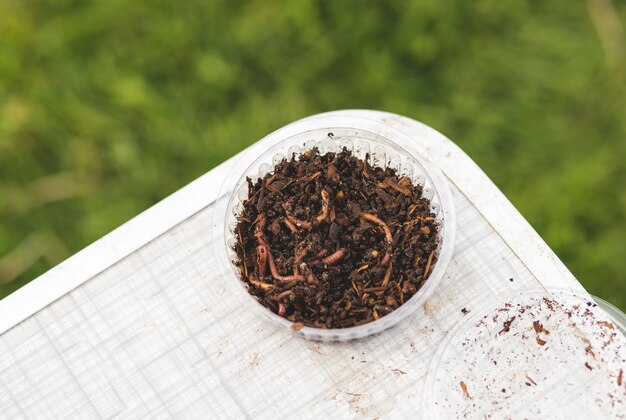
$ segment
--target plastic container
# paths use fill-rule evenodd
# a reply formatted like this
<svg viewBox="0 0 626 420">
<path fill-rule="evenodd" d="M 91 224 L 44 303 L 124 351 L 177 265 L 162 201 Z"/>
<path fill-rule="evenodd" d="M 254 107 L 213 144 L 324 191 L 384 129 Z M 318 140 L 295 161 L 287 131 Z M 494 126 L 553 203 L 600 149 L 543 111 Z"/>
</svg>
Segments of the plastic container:
<svg viewBox="0 0 626 420">
<path fill-rule="evenodd" d="M 229 266 L 232 282 L 248 304 L 272 322 L 297 335 L 310 339 L 328 341 L 342 341 L 359 338 L 378 333 L 396 324 L 410 314 L 430 296 L 440 283 L 450 259 L 454 241 L 455 223 L 453 205 L 448 185 L 439 170 L 427 157 L 411 153 L 398 145 L 397 140 L 410 141 L 403 133 L 383 124 L 361 118 L 343 117 L 319 117 L 296 122 L 266 137 L 246 152 L 226 178 L 219 196 L 228 199 L 217 203 L 213 227 L 215 251 L 219 261 Z M 371 166 L 384 168 L 389 167 L 396 169 L 401 176 L 408 176 L 413 182 L 423 185 L 424 196 L 431 200 L 431 207 L 440 226 L 439 235 L 438 259 L 423 287 L 410 299 L 391 313 L 375 321 L 356 327 L 333 329 L 306 327 L 293 332 L 292 322 L 275 314 L 258 302 L 255 297 L 249 294 L 238 269 L 233 262 L 237 257 L 234 251 L 236 218 L 243 208 L 242 203 L 248 196 L 246 176 L 255 180 L 272 171 L 275 164 L 286 158 L 302 153 L 314 147 L 319 148 L 321 154 L 338 151 L 346 147 L 362 160 L 369 153 Z"/>
<path fill-rule="evenodd" d="M 460 418 L 571 418 L 572 412 L 581 418 L 613 418 L 622 411 L 626 403 L 626 375 L 623 384 L 621 378 L 626 348 L 626 337 L 619 332 L 617 320 L 592 296 L 559 289 L 549 290 L 523 291 L 503 300 L 483 299 L 474 305 L 468 305 L 469 312 L 446 337 L 432 360 L 424 389 L 423 417 L 427 419 Z"/>
</svg>

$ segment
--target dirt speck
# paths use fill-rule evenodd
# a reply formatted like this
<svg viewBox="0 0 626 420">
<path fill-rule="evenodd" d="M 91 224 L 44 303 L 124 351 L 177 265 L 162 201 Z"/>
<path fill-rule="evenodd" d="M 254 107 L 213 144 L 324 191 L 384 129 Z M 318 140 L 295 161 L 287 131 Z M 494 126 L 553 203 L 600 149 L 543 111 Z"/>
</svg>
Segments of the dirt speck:
<svg viewBox="0 0 626 420">
<path fill-rule="evenodd" d="M 461 380 L 459 384 L 460 386 L 462 391 L 466 398 L 471 398 L 468 391 L 466 384 L 462 381 Z"/>
<path fill-rule="evenodd" d="M 599 322 L 599 325 L 603 326 L 610 329 L 614 329 L 614 325 L 612 323 L 605 321 L 601 321 L 603 322 Z"/>
<path fill-rule="evenodd" d="M 513 316 L 505 321 L 503 324 L 503 328 L 499 331 L 498 335 L 509 332 L 512 324 L 516 318 L 516 316 Z"/>
<path fill-rule="evenodd" d="M 326 353 L 322 352 L 319 345 L 315 343 L 312 342 L 308 344 L 308 348 L 312 351 L 320 355 L 324 356 L 325 354 Z M 354 359 L 354 356 L 351 358 Z"/>
</svg>

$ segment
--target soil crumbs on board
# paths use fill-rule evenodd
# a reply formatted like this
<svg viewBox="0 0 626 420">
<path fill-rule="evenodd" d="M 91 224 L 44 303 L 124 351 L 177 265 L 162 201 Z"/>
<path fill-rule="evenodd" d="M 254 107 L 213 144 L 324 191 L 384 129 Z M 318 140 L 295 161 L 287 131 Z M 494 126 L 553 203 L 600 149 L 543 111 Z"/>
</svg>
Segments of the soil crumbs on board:
<svg viewBox="0 0 626 420">
<path fill-rule="evenodd" d="M 321 155 L 316 148 L 276 164 L 273 172 L 254 182 L 248 178 L 248 197 L 245 201 L 235 229 L 237 241 L 234 247 L 238 257 L 237 264 L 250 293 L 273 312 L 295 323 L 318 328 L 346 328 L 370 322 L 390 313 L 414 295 L 427 279 L 436 261 L 438 223 L 430 209 L 430 201 L 422 196 L 422 186 L 412 184 L 408 177 L 398 177 L 394 169 L 373 167 L 368 162 L 357 158 L 345 149 L 341 152 Z"/>
</svg>

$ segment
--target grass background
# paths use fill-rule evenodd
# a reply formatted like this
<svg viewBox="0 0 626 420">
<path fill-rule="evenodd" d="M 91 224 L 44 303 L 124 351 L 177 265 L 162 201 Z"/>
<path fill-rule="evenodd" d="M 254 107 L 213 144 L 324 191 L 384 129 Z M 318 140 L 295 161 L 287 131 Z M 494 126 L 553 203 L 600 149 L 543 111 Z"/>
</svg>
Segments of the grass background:
<svg viewBox="0 0 626 420">
<path fill-rule="evenodd" d="M 1 0 L 0 5 L 0 297 L 6 295 L 273 130 L 296 119 L 319 112 L 343 108 L 373 108 L 399 113 L 422 121 L 452 138 L 481 166 L 588 289 L 626 310 L 626 57 L 624 27 L 626 3 L 608 0 L 566 1 L 392 1 L 384 2 L 187 0 L 183 2 L 134 0 Z"/>
</svg>

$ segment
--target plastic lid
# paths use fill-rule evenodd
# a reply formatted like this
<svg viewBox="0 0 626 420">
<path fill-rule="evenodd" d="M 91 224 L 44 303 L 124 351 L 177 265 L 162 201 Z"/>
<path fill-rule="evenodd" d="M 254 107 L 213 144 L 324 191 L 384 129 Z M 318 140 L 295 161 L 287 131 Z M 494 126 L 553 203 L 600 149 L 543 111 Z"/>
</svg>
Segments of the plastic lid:
<svg viewBox="0 0 626 420">
<path fill-rule="evenodd" d="M 519 294 L 497 304 L 489 304 L 472 308 L 444 341 L 434 358 L 426 382 L 424 400 L 424 417 L 429 418 L 571 418 L 573 413 L 580 418 L 614 418 L 626 414 L 626 337 L 619 331 L 618 326 L 590 295 L 578 296 L 562 290 Z"/>
</svg>

